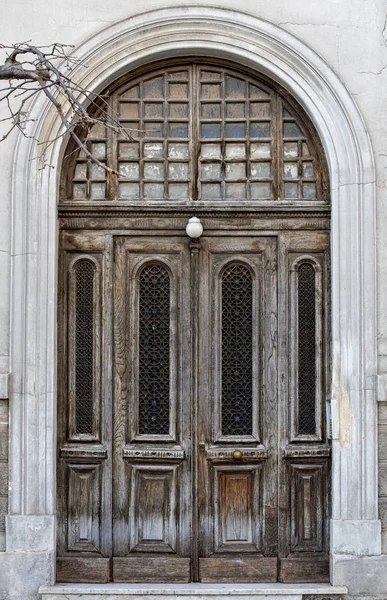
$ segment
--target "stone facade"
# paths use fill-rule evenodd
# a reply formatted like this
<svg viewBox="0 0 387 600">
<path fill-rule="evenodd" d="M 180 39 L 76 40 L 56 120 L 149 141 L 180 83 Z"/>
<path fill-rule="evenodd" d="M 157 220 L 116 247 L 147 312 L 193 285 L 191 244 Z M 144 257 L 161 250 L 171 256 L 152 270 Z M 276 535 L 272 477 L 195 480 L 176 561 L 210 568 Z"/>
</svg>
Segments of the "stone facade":
<svg viewBox="0 0 387 600">
<path fill-rule="evenodd" d="M 365 0 L 278 2 L 227 0 L 221 8 L 209 7 L 205 2 L 164 4 L 147 1 L 138 9 L 118 1 L 85 3 L 36 1 L 32 3 L 3 1 L 3 43 L 32 39 L 36 45 L 58 41 L 72 44 L 88 69 L 77 67 L 72 77 L 87 88 L 99 90 L 130 69 L 171 55 L 201 55 L 227 58 L 264 72 L 287 88 L 306 110 L 316 127 L 324 146 L 330 171 L 332 199 L 332 304 L 334 429 L 331 539 L 331 582 L 348 587 L 351 595 L 384 597 L 387 591 L 387 412 L 387 286 L 386 199 L 387 141 L 386 114 L 387 87 L 386 6 L 379 0 Z M 56 320 L 56 194 L 62 147 L 59 141 L 51 147 L 50 163 L 55 167 L 41 171 L 32 159 L 37 148 L 31 139 L 16 136 L 0 144 L 0 272 L 3 285 L 0 300 L 0 546 L 0 599 L 37 599 L 39 585 L 54 583 L 55 530 Z M 54 111 L 41 98 L 32 106 L 33 132 L 41 139 L 54 139 L 61 129 Z M 9 470 L 7 452 L 8 397 L 10 410 Z M 377 488 L 379 460 L 379 493 Z"/>
</svg>

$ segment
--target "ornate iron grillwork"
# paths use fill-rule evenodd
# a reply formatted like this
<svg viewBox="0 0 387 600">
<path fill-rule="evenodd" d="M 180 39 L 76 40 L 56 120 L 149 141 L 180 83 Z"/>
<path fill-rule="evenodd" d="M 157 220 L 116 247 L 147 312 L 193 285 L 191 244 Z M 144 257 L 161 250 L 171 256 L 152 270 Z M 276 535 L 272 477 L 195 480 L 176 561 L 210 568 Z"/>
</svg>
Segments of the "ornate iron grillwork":
<svg viewBox="0 0 387 600">
<path fill-rule="evenodd" d="M 139 434 L 149 434 L 164 435 L 169 433 L 169 405 L 170 383 L 170 277 L 166 268 L 159 264 L 152 264 L 144 267 L 140 273 L 139 288 Z"/>
<path fill-rule="evenodd" d="M 76 263 L 75 269 L 76 279 L 76 308 L 75 331 L 75 408 L 76 434 L 93 434 L 93 387 L 94 379 L 93 375 L 94 341 L 93 327 L 94 321 L 94 282 L 95 270 L 93 264 L 87 260 L 81 260 Z"/>
<path fill-rule="evenodd" d="M 221 385 L 222 417 L 222 435 L 252 435 L 252 277 L 248 268 L 242 264 L 232 263 L 225 268 L 222 277 L 222 347 L 221 351 L 222 365 Z"/>
<path fill-rule="evenodd" d="M 312 264 L 308 263 L 304 263 L 299 266 L 298 273 L 298 430 L 300 435 L 314 434 L 316 430 L 315 415 L 316 381 L 316 305 L 315 282 L 315 270 Z"/>
</svg>

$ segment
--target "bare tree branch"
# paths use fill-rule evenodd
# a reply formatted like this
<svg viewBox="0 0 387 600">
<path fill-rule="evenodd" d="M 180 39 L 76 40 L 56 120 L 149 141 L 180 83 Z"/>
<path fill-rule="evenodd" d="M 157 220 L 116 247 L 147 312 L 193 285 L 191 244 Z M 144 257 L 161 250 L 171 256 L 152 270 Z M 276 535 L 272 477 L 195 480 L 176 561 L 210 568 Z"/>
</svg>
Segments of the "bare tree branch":
<svg viewBox="0 0 387 600">
<path fill-rule="evenodd" d="M 89 150 L 87 144 L 88 137 L 93 126 L 100 124 L 129 140 L 133 140 L 131 129 L 123 127 L 118 118 L 109 107 L 104 97 L 81 87 L 72 80 L 70 75 L 65 73 L 63 69 L 69 70 L 79 63 L 78 59 L 69 54 L 73 46 L 57 43 L 47 46 L 35 46 L 28 41 L 7 46 L 0 43 L 0 50 L 4 50 L 7 56 L 4 64 L 0 64 L 0 81 L 8 81 L 9 85 L 0 87 L 0 102 L 4 101 L 7 107 L 8 116 L 0 120 L 0 123 L 9 123 L 9 129 L 0 137 L 0 141 L 6 140 L 15 129 L 27 137 L 26 128 L 33 120 L 29 116 L 28 106 L 30 102 L 36 94 L 43 93 L 55 108 L 63 125 L 63 133 L 51 140 L 45 141 L 35 140 L 42 149 L 41 158 L 46 165 L 45 152 L 59 138 L 68 135 L 74 140 L 76 147 L 83 151 L 87 158 L 99 167 L 110 173 L 120 176 L 118 172 L 96 158 Z"/>
</svg>

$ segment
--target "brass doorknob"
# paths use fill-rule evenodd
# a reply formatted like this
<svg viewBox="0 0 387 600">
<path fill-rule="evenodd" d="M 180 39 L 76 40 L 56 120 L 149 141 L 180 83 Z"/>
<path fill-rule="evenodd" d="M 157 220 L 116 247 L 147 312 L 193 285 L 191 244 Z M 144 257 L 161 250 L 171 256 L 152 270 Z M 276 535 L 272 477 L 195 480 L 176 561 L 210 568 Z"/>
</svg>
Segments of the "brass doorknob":
<svg viewBox="0 0 387 600">
<path fill-rule="evenodd" d="M 232 454 L 232 456 L 235 460 L 239 460 L 241 459 L 243 455 L 242 451 L 238 450 L 234 450 Z"/>
</svg>

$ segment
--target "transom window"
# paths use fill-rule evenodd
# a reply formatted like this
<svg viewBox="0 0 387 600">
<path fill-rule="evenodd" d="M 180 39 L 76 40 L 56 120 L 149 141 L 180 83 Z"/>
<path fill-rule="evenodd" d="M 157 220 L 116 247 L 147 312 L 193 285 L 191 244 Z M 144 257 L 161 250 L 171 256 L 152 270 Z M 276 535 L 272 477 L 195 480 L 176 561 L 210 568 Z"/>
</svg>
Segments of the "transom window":
<svg viewBox="0 0 387 600">
<path fill-rule="evenodd" d="M 242 201 L 298 200 L 315 203 L 328 201 L 327 171 L 322 149 L 312 125 L 300 107 L 273 84 L 217 65 L 197 64 L 158 69 L 143 75 L 118 88 L 108 98 L 109 109 L 125 131 L 118 135 L 98 124 L 88 133 L 87 142 L 89 149 L 98 160 L 120 173 L 119 177 L 90 162 L 82 152 L 69 152 L 67 174 L 62 199 L 81 201 L 115 200 L 129 202 L 166 200 L 173 201 Z"/>
</svg>

